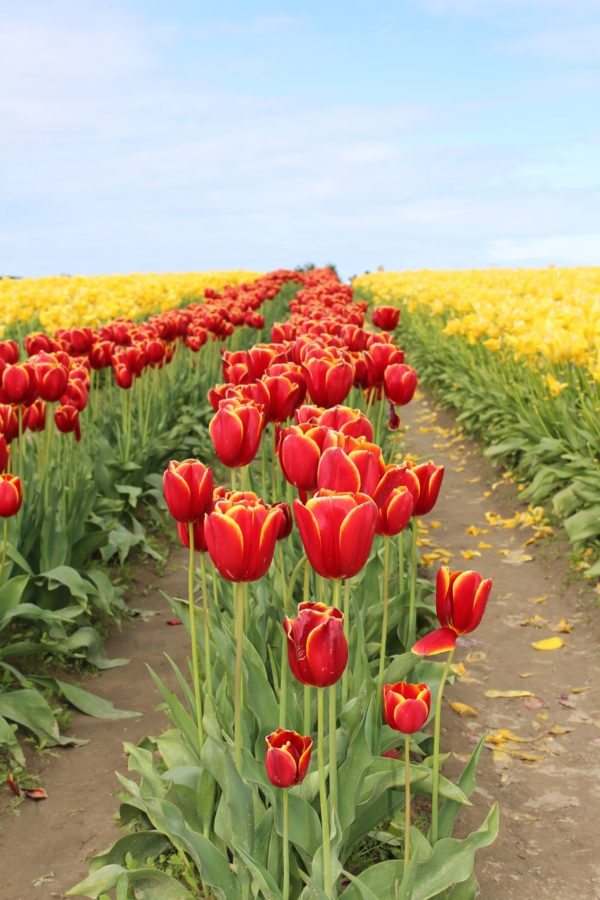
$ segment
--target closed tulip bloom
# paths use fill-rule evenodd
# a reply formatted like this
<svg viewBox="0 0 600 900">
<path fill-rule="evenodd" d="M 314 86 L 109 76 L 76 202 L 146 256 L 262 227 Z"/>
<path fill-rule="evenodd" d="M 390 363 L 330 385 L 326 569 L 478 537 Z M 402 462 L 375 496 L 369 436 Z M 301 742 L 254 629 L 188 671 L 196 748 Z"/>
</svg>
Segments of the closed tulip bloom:
<svg viewBox="0 0 600 900">
<path fill-rule="evenodd" d="M 368 559 L 377 524 L 377 507 L 371 498 L 362 493 L 339 493 L 327 490 L 319 490 L 305 505 L 298 500 L 294 500 L 294 510 L 303 545 L 313 569 L 323 577 L 336 579 L 352 577 L 357 574 Z"/>
<path fill-rule="evenodd" d="M 404 354 L 402 350 L 392 343 L 382 342 L 373 342 L 363 354 L 367 362 L 369 371 L 369 387 L 379 387 L 383 385 L 385 372 L 389 366 L 403 363 L 404 358 Z"/>
<path fill-rule="evenodd" d="M 35 368 L 29 362 L 6 365 L 1 374 L 1 389 L 2 399 L 6 402 L 17 404 L 33 402 L 37 394 L 37 378 Z"/>
<path fill-rule="evenodd" d="M 412 734 L 420 730 L 427 721 L 431 705 L 431 693 L 429 687 L 422 683 L 412 684 L 401 681 L 394 684 L 388 684 L 383 686 L 383 700 L 384 716 L 387 723 L 391 728 L 404 734 Z"/>
<path fill-rule="evenodd" d="M 197 552 L 203 552 L 207 550 L 204 526 L 205 520 L 205 516 L 195 521 L 192 524 L 194 543 L 194 550 Z M 177 522 L 177 530 L 180 541 L 183 547 L 189 549 L 190 545 L 189 523 L 181 522 Z"/>
<path fill-rule="evenodd" d="M 0 433 L 0 473 L 5 471 L 7 469 L 8 465 L 9 454 L 8 445 L 4 434 Z"/>
<path fill-rule="evenodd" d="M 360 410 L 354 409 L 341 405 L 337 405 L 326 410 L 323 410 L 317 419 L 317 423 L 328 427 L 354 438 L 365 438 L 366 441 L 372 442 L 373 438 L 373 428 L 368 418 Z"/>
<path fill-rule="evenodd" d="M 301 382 L 285 374 L 273 374 L 270 370 L 260 379 L 267 389 L 269 398 L 266 414 L 267 420 L 273 422 L 283 422 L 291 417 L 304 398 L 306 391 L 306 385 L 303 377 Z M 277 366 L 272 368 L 286 368 Z"/>
<path fill-rule="evenodd" d="M 36 362 L 35 367 L 36 371 L 38 392 L 41 399 L 47 402 L 55 402 L 59 400 L 66 390 L 67 387 L 68 377 L 66 369 L 56 361 L 56 359 L 49 356 Z"/>
<path fill-rule="evenodd" d="M 46 423 L 46 404 L 41 400 L 36 400 L 33 404 L 25 409 L 23 420 L 25 429 L 26 428 L 33 432 L 44 431 Z"/>
<path fill-rule="evenodd" d="M 18 414 L 15 407 L 8 404 L 0 403 L 0 433 L 3 434 L 8 444 L 19 434 L 19 427 Z"/>
<path fill-rule="evenodd" d="M 79 417 L 79 412 L 75 406 L 69 404 L 57 406 L 54 412 L 54 419 L 56 427 L 59 431 L 66 434 L 70 433 L 74 433 L 77 442 L 81 441 L 81 433 Z"/>
<path fill-rule="evenodd" d="M 414 395 L 418 382 L 418 378 L 416 372 L 410 367 L 402 363 L 395 363 L 387 367 L 384 373 L 384 387 L 385 395 L 393 404 L 404 405 L 410 402 Z"/>
<path fill-rule="evenodd" d="M 338 609 L 320 603 L 302 602 L 298 608 L 298 615 L 295 619 L 285 618 L 284 623 L 287 639 L 289 665 L 294 676 L 303 684 L 316 687 L 326 687 L 336 683 L 344 672 L 348 658 L 348 645 L 343 629 L 343 613 Z"/>
<path fill-rule="evenodd" d="M 322 357 L 312 356 L 304 361 L 303 365 L 308 391 L 313 402 L 318 405 L 328 408 L 344 402 L 351 388 L 354 380 L 354 366 L 351 360 L 341 356 L 327 355 L 324 350 Z"/>
<path fill-rule="evenodd" d="M 295 425 L 283 430 L 280 435 L 278 447 L 279 460 L 282 471 L 287 481 L 301 491 L 308 492 L 314 491 L 317 486 L 317 474 L 322 452 L 328 446 L 332 446 L 334 433 L 326 427 L 307 423 L 300 425 Z"/>
<path fill-rule="evenodd" d="M 455 647 L 458 636 L 471 632 L 480 624 L 492 587 L 492 579 L 485 579 L 476 571 L 450 571 L 448 567 L 441 567 L 438 572 L 436 582 L 436 611 L 441 628 L 429 633 L 413 646 L 412 652 L 421 655 L 431 655 L 448 651 Z"/>
<path fill-rule="evenodd" d="M 294 731 L 279 728 L 265 738 L 267 749 L 265 760 L 266 772 L 270 782 L 277 787 L 288 788 L 301 783 L 304 779 L 309 767 L 313 743 L 312 739 L 308 736 L 304 737 Z"/>
<path fill-rule="evenodd" d="M 415 502 L 414 516 L 423 516 L 431 511 L 437 501 L 442 482 L 444 475 L 444 467 L 436 465 L 431 461 L 412 467 L 412 471 L 418 477 L 420 488 L 419 495 Z M 412 464 L 408 464 L 410 468 Z"/>
<path fill-rule="evenodd" d="M 400 316 L 400 309 L 392 306 L 379 305 L 374 307 L 371 318 L 374 325 L 387 331 L 393 331 L 397 327 Z"/>
<path fill-rule="evenodd" d="M 249 499 L 236 501 L 224 499 L 216 501 L 214 508 L 208 515 L 205 522 L 205 534 L 209 553 L 213 562 L 223 577 L 230 581 L 245 582 L 258 580 L 266 573 L 272 562 L 276 542 L 284 526 L 284 514 L 278 506 L 268 507 L 260 500 Z"/>
<path fill-rule="evenodd" d="M 377 445 L 361 440 L 349 438 L 345 447 L 333 447 L 325 450 L 322 454 L 317 473 L 317 487 L 339 492 L 363 493 L 372 496 L 379 482 L 385 471 L 381 448 Z"/>
<path fill-rule="evenodd" d="M 0 475 L 0 517 L 4 518 L 8 518 L 17 514 L 21 507 L 23 499 L 23 494 L 22 483 L 19 477 L 12 474 L 5 473 Z"/>
<path fill-rule="evenodd" d="M 376 533 L 388 536 L 398 535 L 406 527 L 413 513 L 414 505 L 414 494 L 405 482 L 404 471 L 401 466 L 389 465 L 379 482 L 373 496 L 378 509 L 378 518 L 376 528 Z"/>
<path fill-rule="evenodd" d="M 219 408 L 209 424 L 209 433 L 218 457 L 227 466 L 236 468 L 246 465 L 254 459 L 259 447 L 265 422 L 264 409 L 251 402 L 242 403 L 226 400 L 220 403 Z"/>
<path fill-rule="evenodd" d="M 3 341 L 0 341 L 0 372 L 2 368 L 2 363 L 13 365 L 18 362 L 19 356 L 19 346 L 17 342 L 11 339 Z"/>
<path fill-rule="evenodd" d="M 194 522 L 201 519 L 208 510 L 212 507 L 214 486 L 212 469 L 195 459 L 189 459 L 182 462 L 170 461 L 163 477 L 163 490 L 168 509 L 171 514 L 178 522 L 187 523 Z"/>
<path fill-rule="evenodd" d="M 269 391 L 263 381 L 258 381 L 247 384 L 237 384 L 225 383 L 217 384 L 208 390 L 208 400 L 215 413 L 219 408 L 220 403 L 224 400 L 234 400 L 241 404 L 245 402 L 252 402 L 267 409 L 270 403 L 270 396 Z"/>
</svg>

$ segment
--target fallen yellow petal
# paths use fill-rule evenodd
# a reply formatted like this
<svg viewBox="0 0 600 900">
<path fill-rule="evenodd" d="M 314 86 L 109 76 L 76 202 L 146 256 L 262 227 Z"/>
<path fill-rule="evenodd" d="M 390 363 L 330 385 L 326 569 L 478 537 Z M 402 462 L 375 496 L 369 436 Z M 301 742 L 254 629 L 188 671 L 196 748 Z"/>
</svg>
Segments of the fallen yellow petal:
<svg viewBox="0 0 600 900">
<path fill-rule="evenodd" d="M 506 690 L 506 691 L 490 689 L 485 691 L 484 695 L 489 698 L 521 698 L 534 696 L 532 692 L 521 690 Z"/>
<path fill-rule="evenodd" d="M 469 560 L 477 557 L 481 557 L 481 553 L 477 551 L 473 550 L 461 550 L 461 555 L 464 559 Z"/>
<path fill-rule="evenodd" d="M 479 541 L 478 544 L 478 548 L 481 549 L 491 549 L 493 545 L 484 541 Z"/>
<path fill-rule="evenodd" d="M 538 604 L 545 603 L 548 599 L 548 595 L 542 595 L 540 596 L 528 599 L 528 602 L 534 604 Z"/>
<path fill-rule="evenodd" d="M 573 625 L 563 618 L 562 617 L 557 624 L 553 625 L 549 625 L 550 630 L 557 632 L 564 633 L 571 633 L 573 629 Z"/>
<path fill-rule="evenodd" d="M 436 529 L 440 528 L 443 524 L 441 522 L 436 520 L 431 520 L 429 524 L 431 528 Z"/>
<path fill-rule="evenodd" d="M 573 728 L 564 727 L 559 725 L 555 725 L 549 729 L 548 733 L 554 735 L 564 735 L 573 731 Z"/>
<path fill-rule="evenodd" d="M 556 650 L 562 648 L 564 645 L 564 640 L 559 637 L 552 637 L 533 642 L 531 646 L 536 650 L 545 651 Z"/>
<path fill-rule="evenodd" d="M 477 710 L 470 706 L 466 704 L 456 701 L 449 704 L 453 711 L 462 717 L 477 717 L 479 714 Z"/>
<path fill-rule="evenodd" d="M 519 625 L 522 626 L 532 625 L 536 627 L 542 627 L 547 624 L 547 620 L 538 614 L 533 615 L 535 616 L 528 617 L 519 622 Z"/>
</svg>

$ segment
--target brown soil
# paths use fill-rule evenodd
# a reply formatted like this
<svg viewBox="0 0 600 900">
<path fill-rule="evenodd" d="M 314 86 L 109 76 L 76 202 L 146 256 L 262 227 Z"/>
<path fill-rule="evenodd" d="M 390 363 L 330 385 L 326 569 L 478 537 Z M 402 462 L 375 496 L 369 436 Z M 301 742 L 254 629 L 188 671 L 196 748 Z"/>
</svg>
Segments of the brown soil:
<svg viewBox="0 0 600 900">
<path fill-rule="evenodd" d="M 14 810 L 5 809 L 0 821 L 0 896 L 4 900 L 44 900 L 58 897 L 88 874 L 88 859 L 110 846 L 120 835 L 114 816 L 118 809 L 116 771 L 127 772 L 122 742 L 138 742 L 146 735 L 157 735 L 166 727 L 165 713 L 157 710 L 161 698 L 147 669 L 148 664 L 171 688 L 176 685 L 166 653 L 184 670 L 188 647 L 184 627 L 165 624 L 173 615 L 159 589 L 176 596 L 185 596 L 187 551 L 175 551 L 170 559 L 167 573 L 159 578 L 154 573 L 152 564 L 136 566 L 134 586 L 128 595 L 131 605 L 144 612 L 157 614 L 132 619 L 106 642 L 108 657 L 131 659 L 128 665 L 104 671 L 97 677 L 88 679 L 84 685 L 95 693 L 109 699 L 119 708 L 140 711 L 141 717 L 113 721 L 101 720 L 75 713 L 66 732 L 90 741 L 83 746 L 34 755 L 30 760 L 30 771 L 37 774 L 48 793 L 48 800 L 36 802 L 25 800 Z"/>
<path fill-rule="evenodd" d="M 531 528 L 509 529 L 487 523 L 485 512 L 495 512 L 507 519 L 526 509 L 514 484 L 505 481 L 482 455 L 481 446 L 466 439 L 456 439 L 453 415 L 422 398 L 404 410 L 407 451 L 447 467 L 441 494 L 435 509 L 423 520 L 433 545 L 453 553 L 449 566 L 454 569 L 476 569 L 495 582 L 484 619 L 477 631 L 460 639 L 455 661 L 464 663 L 468 680 L 458 680 L 448 689 L 447 701 L 467 704 L 480 714 L 464 718 L 445 705 L 442 746 L 454 752 L 447 771 L 456 775 L 479 735 L 507 729 L 516 737 L 529 739 L 527 743 L 514 742 L 498 745 L 510 753 L 483 750 L 473 808 L 460 814 L 463 833 L 480 824 L 493 800 L 500 801 L 501 829 L 497 842 L 477 856 L 476 872 L 484 900 L 589 900 L 600 897 L 600 836 L 595 825 L 600 809 L 600 679 L 598 594 L 580 577 L 569 570 L 567 545 L 554 536 L 524 547 L 524 541 L 533 535 Z M 563 618 L 574 627 L 571 633 L 562 633 L 564 648 L 545 652 L 534 650 L 531 643 L 557 634 L 549 628 Z M 506 699 L 485 697 L 486 691 L 528 690 L 533 697 Z M 464 530 L 472 525 L 490 530 L 485 534 L 471 536 Z M 549 624 L 519 624 L 537 614 Z M 466 561 L 460 550 L 477 550 L 482 555 Z M 435 562 L 424 570 L 433 577 L 440 563 Z M 528 601 L 547 594 L 547 601 L 536 605 Z M 522 552 L 534 559 L 515 564 Z M 440 528 L 430 528 L 431 520 L 441 522 Z M 532 756 L 530 762 L 519 758 L 518 753 Z M 493 547 L 478 549 L 480 540 Z"/>
<path fill-rule="evenodd" d="M 554 537 L 523 547 L 532 530 L 491 527 L 484 516 L 487 510 L 509 517 L 523 507 L 515 486 L 503 480 L 483 457 L 479 446 L 465 439 L 452 442 L 453 417 L 420 399 L 404 411 L 408 451 L 447 466 L 439 503 L 424 522 L 441 521 L 440 528 L 429 528 L 425 538 L 452 553 L 451 568 L 475 568 L 495 581 L 492 596 L 481 628 L 461 640 L 455 661 L 465 664 L 466 676 L 448 689 L 448 701 L 466 703 L 479 713 L 477 717 L 461 717 L 445 706 L 442 746 L 454 752 L 447 771 L 457 774 L 480 734 L 505 728 L 528 743 L 505 743 L 506 754 L 484 749 L 473 807 L 462 813 L 459 822 L 464 833 L 480 823 L 495 798 L 501 805 L 501 834 L 494 845 L 477 856 L 477 871 L 483 900 L 592 900 L 600 897 L 600 842 L 594 820 L 599 811 L 600 686 L 598 651 L 600 617 L 592 588 L 568 570 L 567 547 Z M 173 684 L 166 653 L 184 667 L 188 651 L 184 628 L 165 626 L 171 613 L 158 589 L 181 596 L 185 591 L 185 554 L 179 551 L 172 556 L 169 574 L 157 579 L 149 566 L 139 567 L 131 601 L 137 608 L 156 611 L 159 615 L 131 621 L 106 643 L 109 656 L 130 658 L 130 664 L 89 680 L 88 687 L 121 707 L 141 711 L 141 718 L 109 722 L 74 714 L 69 732 L 91 741 L 86 746 L 35 756 L 32 764 L 50 798 L 40 803 L 25 801 L 14 811 L 6 810 L 0 821 L 0 900 L 27 900 L 57 897 L 87 874 L 88 859 L 111 844 L 120 835 L 114 819 L 118 806 L 115 770 L 126 770 L 122 741 L 138 742 L 146 734 L 158 734 L 165 725 L 164 713 L 155 711 L 160 699 L 145 666 L 149 663 L 167 683 Z M 534 651 L 530 643 L 555 634 L 547 627 L 563 618 L 573 625 L 572 633 L 563 633 L 565 647 L 551 652 Z M 485 690 L 528 690 L 533 697 L 510 699 L 484 697 Z M 464 531 L 470 524 L 490 531 L 472 537 Z M 459 551 L 477 549 L 481 556 L 467 562 Z M 538 614 L 549 625 L 518 624 Z M 534 559 L 514 565 L 521 551 Z M 548 601 L 534 605 L 528 600 L 548 594 Z M 153 583 L 144 598 L 139 596 L 149 579 Z M 434 576 L 438 562 L 424 570 Z M 493 547 L 478 550 L 481 539 Z M 531 755 L 530 762 L 513 754 Z M 566 733 L 550 734 L 557 727 Z"/>
</svg>

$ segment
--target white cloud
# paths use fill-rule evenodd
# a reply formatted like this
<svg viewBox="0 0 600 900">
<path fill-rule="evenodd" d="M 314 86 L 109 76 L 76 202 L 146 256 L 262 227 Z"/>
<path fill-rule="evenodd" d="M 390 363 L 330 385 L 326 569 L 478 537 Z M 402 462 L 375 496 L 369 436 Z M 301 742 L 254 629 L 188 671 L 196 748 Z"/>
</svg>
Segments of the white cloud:
<svg viewBox="0 0 600 900">
<path fill-rule="evenodd" d="M 489 243 L 486 254 L 490 262 L 510 265 L 519 264 L 546 265 L 550 264 L 563 265 L 600 265 L 600 232 L 598 233 L 564 234 L 516 239 L 512 238 L 498 238 Z"/>
</svg>

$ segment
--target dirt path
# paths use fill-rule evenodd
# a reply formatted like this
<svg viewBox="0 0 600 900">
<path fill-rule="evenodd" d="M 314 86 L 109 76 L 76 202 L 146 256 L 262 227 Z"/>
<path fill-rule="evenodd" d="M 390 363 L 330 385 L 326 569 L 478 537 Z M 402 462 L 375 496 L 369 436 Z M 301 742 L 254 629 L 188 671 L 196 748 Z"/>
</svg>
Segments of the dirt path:
<svg viewBox="0 0 600 900">
<path fill-rule="evenodd" d="M 166 723 L 164 712 L 155 710 L 161 699 L 146 668 L 147 663 L 173 688 L 175 681 L 165 654 L 169 654 L 183 669 L 189 646 L 182 626 L 168 627 L 166 621 L 173 616 L 159 590 L 178 596 L 185 596 L 187 551 L 175 551 L 170 558 L 166 573 L 161 577 L 152 575 L 152 564 L 136 567 L 134 587 L 128 592 L 131 605 L 146 612 L 155 611 L 156 615 L 132 619 L 106 642 L 108 657 L 130 658 L 129 665 L 104 671 L 100 677 L 88 679 L 87 688 L 113 701 L 118 708 L 140 711 L 141 717 L 112 721 L 94 719 L 75 712 L 67 732 L 90 742 L 84 746 L 33 756 L 31 770 L 40 774 L 41 782 L 48 792 L 48 800 L 36 803 L 25 800 L 13 813 L 5 810 L 0 820 L 0 899 L 5 900 L 33 900 L 59 897 L 87 874 L 90 857 L 105 849 L 120 835 L 115 820 L 118 804 L 116 796 L 119 786 L 114 773 L 127 771 L 122 746 L 124 741 L 137 742 L 145 736 L 161 733 Z M 145 592 L 150 573 L 151 584 Z"/>
<path fill-rule="evenodd" d="M 596 824 L 600 808 L 600 611 L 593 588 L 568 571 L 567 547 L 554 537 L 523 546 L 533 529 L 490 524 L 488 512 L 510 521 L 517 510 L 526 510 L 515 486 L 506 480 L 483 458 L 480 446 L 453 433 L 453 417 L 422 398 L 403 411 L 408 451 L 447 466 L 439 504 L 424 521 L 425 555 L 439 548 L 451 552 L 450 567 L 456 569 L 475 568 L 495 583 L 482 625 L 475 633 L 460 640 L 455 662 L 465 664 L 463 676 L 448 691 L 448 701 L 467 704 L 480 714 L 463 718 L 446 705 L 442 745 L 455 751 L 448 769 L 457 772 L 479 735 L 505 729 L 528 742 L 509 741 L 483 751 L 473 809 L 463 813 L 463 829 L 479 824 L 493 799 L 498 799 L 501 807 L 501 832 L 496 844 L 478 856 L 477 872 L 483 900 L 589 900 L 600 897 L 600 838 Z M 562 649 L 544 652 L 533 649 L 531 643 L 556 635 L 565 639 Z M 485 697 L 487 691 L 530 691 L 531 696 L 510 699 Z M 564 618 L 572 633 L 550 630 Z M 432 560 L 426 570 L 433 577 L 440 562 Z M 481 554 L 467 560 L 461 555 L 462 550 Z M 547 595 L 545 602 L 531 602 Z"/>
</svg>

